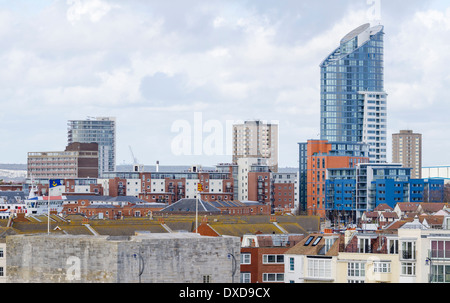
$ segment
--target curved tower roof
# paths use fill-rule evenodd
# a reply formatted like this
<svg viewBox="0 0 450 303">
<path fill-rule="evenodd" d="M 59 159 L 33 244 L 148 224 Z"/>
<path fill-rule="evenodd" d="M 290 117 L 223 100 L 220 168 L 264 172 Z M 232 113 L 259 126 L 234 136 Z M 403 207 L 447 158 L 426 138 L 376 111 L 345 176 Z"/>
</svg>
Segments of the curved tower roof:
<svg viewBox="0 0 450 303">
<path fill-rule="evenodd" d="M 347 42 L 364 32 L 371 27 L 369 23 L 366 23 L 353 30 L 346 35 L 343 39 L 342 37 L 341 44 L 342 44 Z"/>
<path fill-rule="evenodd" d="M 324 66 L 349 54 L 349 50 L 345 46 L 354 39 L 356 40 L 353 46 L 355 48 L 351 51 L 360 47 L 370 40 L 372 36 L 373 36 L 383 31 L 384 27 L 383 25 L 378 25 L 371 28 L 370 23 L 366 23 L 356 28 L 344 36 L 340 41 L 340 45 L 329 55 L 321 62 L 320 67 Z"/>
</svg>

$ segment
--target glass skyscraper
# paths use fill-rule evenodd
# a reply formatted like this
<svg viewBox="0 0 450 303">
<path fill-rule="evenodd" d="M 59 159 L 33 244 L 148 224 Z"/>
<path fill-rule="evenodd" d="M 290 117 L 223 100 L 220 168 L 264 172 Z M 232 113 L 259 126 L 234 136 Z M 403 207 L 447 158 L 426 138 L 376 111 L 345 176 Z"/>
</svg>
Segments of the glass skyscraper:
<svg viewBox="0 0 450 303">
<path fill-rule="evenodd" d="M 320 125 L 321 139 L 331 142 L 356 143 L 364 143 L 369 145 L 369 155 L 371 163 L 387 163 L 386 154 L 387 131 L 386 110 L 386 99 L 387 95 L 384 90 L 384 62 L 383 53 L 384 27 L 380 25 L 372 27 L 368 24 L 364 24 L 347 34 L 340 42 L 339 47 L 330 54 L 320 65 L 321 73 L 321 121 Z"/>
<path fill-rule="evenodd" d="M 83 143 L 98 143 L 99 161 L 99 176 L 102 176 L 104 172 L 111 172 L 115 171 L 116 153 L 116 127 L 115 118 L 111 117 L 102 117 L 92 118 L 90 117 L 85 120 L 72 120 L 68 121 L 68 143 L 78 142 Z"/>
</svg>

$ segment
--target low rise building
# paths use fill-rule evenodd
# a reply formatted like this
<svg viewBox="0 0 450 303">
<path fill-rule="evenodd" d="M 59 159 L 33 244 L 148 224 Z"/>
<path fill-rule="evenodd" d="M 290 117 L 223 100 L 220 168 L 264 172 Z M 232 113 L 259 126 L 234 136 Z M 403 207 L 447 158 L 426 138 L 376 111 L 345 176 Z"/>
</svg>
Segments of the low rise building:
<svg viewBox="0 0 450 303">
<path fill-rule="evenodd" d="M 29 178 L 46 178 L 50 179 L 57 178 L 98 178 L 98 166 L 99 160 L 98 143 L 85 143 L 73 142 L 68 145 L 64 151 L 36 152 L 28 152 L 27 169 L 27 174 Z"/>
<path fill-rule="evenodd" d="M 241 243 L 241 277 L 240 281 L 243 283 L 284 283 L 285 263 L 286 262 L 284 254 L 287 250 L 294 246 L 304 238 L 304 234 L 257 234 L 255 235 L 243 235 Z"/>
</svg>

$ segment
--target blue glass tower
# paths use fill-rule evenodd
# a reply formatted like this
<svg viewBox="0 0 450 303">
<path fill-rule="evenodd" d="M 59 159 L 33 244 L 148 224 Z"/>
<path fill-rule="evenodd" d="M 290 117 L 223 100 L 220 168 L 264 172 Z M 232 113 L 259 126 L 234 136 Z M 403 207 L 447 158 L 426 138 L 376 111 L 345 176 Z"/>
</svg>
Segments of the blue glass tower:
<svg viewBox="0 0 450 303">
<path fill-rule="evenodd" d="M 369 155 L 371 163 L 386 163 L 386 124 L 386 94 L 384 90 L 384 60 L 383 55 L 384 27 L 380 25 L 371 28 L 370 24 L 365 24 L 348 33 L 340 42 L 339 47 L 330 54 L 320 65 L 321 73 L 321 139 L 331 142 L 364 143 L 369 144 Z"/>
</svg>

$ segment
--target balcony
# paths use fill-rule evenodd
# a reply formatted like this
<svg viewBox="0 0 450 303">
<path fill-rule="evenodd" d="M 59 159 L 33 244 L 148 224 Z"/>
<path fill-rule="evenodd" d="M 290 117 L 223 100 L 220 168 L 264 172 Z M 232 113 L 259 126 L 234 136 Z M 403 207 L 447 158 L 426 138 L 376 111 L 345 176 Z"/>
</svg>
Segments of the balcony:
<svg viewBox="0 0 450 303">
<path fill-rule="evenodd" d="M 431 249 L 428 252 L 428 258 L 431 260 L 446 260 L 450 261 L 450 250 Z"/>
<path fill-rule="evenodd" d="M 411 251 L 407 250 L 405 251 L 401 251 L 400 254 L 400 260 L 406 260 L 415 261 L 416 259 L 416 251 Z"/>
</svg>

